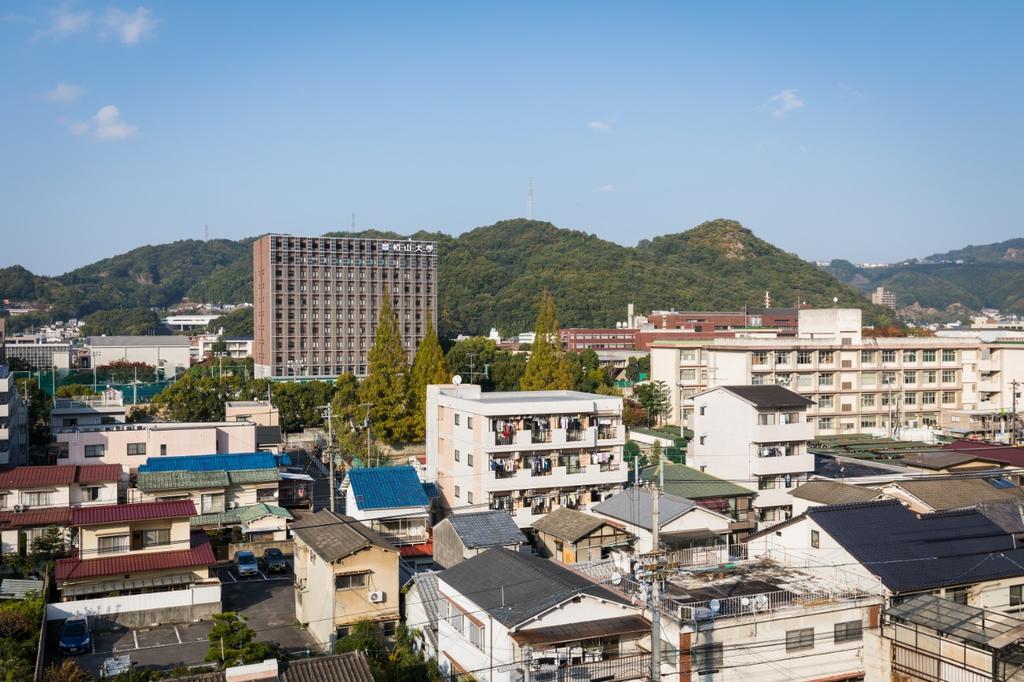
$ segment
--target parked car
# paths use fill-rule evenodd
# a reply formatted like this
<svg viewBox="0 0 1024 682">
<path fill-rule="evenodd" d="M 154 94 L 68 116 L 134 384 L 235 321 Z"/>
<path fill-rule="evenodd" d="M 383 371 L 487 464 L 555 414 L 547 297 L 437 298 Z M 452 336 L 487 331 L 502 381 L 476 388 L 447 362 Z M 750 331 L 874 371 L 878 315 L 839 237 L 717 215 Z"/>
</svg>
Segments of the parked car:
<svg viewBox="0 0 1024 682">
<path fill-rule="evenodd" d="M 235 569 L 239 577 L 259 575 L 259 569 L 257 560 L 253 552 L 246 550 L 236 552 L 234 561 L 235 565 Z"/>
<path fill-rule="evenodd" d="M 92 646 L 91 630 L 87 618 L 82 616 L 75 616 L 66 620 L 61 630 L 58 644 L 60 653 L 66 655 L 90 653 Z"/>
<path fill-rule="evenodd" d="M 285 572 L 289 569 L 284 556 L 281 550 L 276 548 L 268 548 L 264 550 L 263 557 L 264 566 L 268 572 Z"/>
</svg>

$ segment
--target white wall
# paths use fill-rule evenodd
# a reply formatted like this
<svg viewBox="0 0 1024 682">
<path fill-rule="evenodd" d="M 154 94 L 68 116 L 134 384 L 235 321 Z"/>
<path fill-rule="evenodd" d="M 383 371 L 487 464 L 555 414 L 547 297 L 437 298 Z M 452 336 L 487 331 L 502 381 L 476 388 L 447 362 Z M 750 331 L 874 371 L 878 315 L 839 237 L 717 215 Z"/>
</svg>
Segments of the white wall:
<svg viewBox="0 0 1024 682">
<path fill-rule="evenodd" d="M 107 616 L 139 611 L 157 611 L 170 608 L 220 603 L 221 599 L 221 585 L 199 585 L 187 589 L 114 597 L 61 602 L 47 604 L 47 620 L 60 620 L 75 616 Z M 160 615 L 155 613 L 154 618 L 159 622 Z"/>
</svg>

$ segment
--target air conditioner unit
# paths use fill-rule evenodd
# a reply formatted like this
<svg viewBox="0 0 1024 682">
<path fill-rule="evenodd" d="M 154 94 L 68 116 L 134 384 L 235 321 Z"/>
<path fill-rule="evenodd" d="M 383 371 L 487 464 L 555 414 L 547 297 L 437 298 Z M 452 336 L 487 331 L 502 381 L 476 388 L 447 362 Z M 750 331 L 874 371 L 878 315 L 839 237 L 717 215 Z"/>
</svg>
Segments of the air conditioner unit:
<svg viewBox="0 0 1024 682">
<path fill-rule="evenodd" d="M 23 511 L 24 507 L 20 504 L 16 504 L 13 508 L 14 513 L 20 513 Z"/>
<path fill-rule="evenodd" d="M 385 593 L 382 591 L 374 591 L 369 593 L 369 603 L 383 603 L 385 600 Z"/>
</svg>

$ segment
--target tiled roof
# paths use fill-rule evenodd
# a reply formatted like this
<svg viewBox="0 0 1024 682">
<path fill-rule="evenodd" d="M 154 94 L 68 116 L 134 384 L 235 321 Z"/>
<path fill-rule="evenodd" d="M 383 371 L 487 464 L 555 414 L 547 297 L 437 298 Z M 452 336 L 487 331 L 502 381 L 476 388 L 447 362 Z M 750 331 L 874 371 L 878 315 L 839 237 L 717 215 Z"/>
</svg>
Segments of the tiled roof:
<svg viewBox="0 0 1024 682">
<path fill-rule="evenodd" d="M 447 520 L 452 526 L 466 548 L 470 549 L 510 545 L 519 545 L 525 541 L 525 537 L 513 519 L 508 513 L 497 510 L 451 515 Z"/>
<path fill-rule="evenodd" d="M 302 660 L 289 661 L 285 665 L 285 669 L 282 676 L 282 682 L 375 682 L 371 670 L 363 652 L 357 651 L 348 653 L 326 656 L 319 656 Z"/>
<path fill-rule="evenodd" d="M 414 575 L 411 580 L 416 586 L 420 602 L 429 622 L 418 624 L 420 631 L 430 643 L 432 651 L 437 649 L 437 625 L 439 614 L 439 608 L 444 602 L 439 594 L 437 585 L 439 572 L 433 571 L 426 571 Z"/>
<path fill-rule="evenodd" d="M 899 463 L 915 467 L 937 470 L 985 459 L 983 455 L 975 455 L 954 451 L 940 451 L 936 450 L 911 453 L 903 456 L 899 459 Z M 992 463 L 992 468 L 998 468 L 997 463 Z"/>
<path fill-rule="evenodd" d="M 357 468 L 349 470 L 348 475 L 349 483 L 358 508 L 363 511 L 369 510 L 414 507 L 425 507 L 430 504 L 415 469 L 411 466 L 395 466 L 391 467 Z"/>
<path fill-rule="evenodd" d="M 196 515 L 195 504 L 190 500 L 176 500 L 172 501 L 140 503 L 134 504 L 92 506 L 88 507 L 77 507 L 72 510 L 72 524 L 76 526 L 105 524 L 135 521 L 184 517 L 190 517 Z"/>
<path fill-rule="evenodd" d="M 866 502 L 877 498 L 881 495 L 880 491 L 841 483 L 833 481 L 813 480 L 798 486 L 789 493 L 793 496 L 822 504 L 843 504 L 855 502 Z"/>
<path fill-rule="evenodd" d="M 178 456 L 165 456 L 149 457 L 144 465 L 139 466 L 139 472 L 182 471 L 230 471 L 277 468 L 278 463 L 272 454 L 264 452 L 254 453 L 198 455 Z"/>
<path fill-rule="evenodd" d="M 731 482 L 716 477 L 712 475 L 684 465 L 665 462 L 664 491 L 679 498 L 695 500 L 705 498 L 752 496 L 755 492 Z M 645 468 L 640 475 L 643 481 L 652 481 L 658 477 L 657 466 Z"/>
<path fill-rule="evenodd" d="M 276 482 L 281 480 L 280 472 L 276 469 L 257 469 L 253 470 L 243 470 L 226 472 L 232 484 L 236 485 L 262 483 Z"/>
<path fill-rule="evenodd" d="M 1002 478 L 995 479 L 1002 487 L 997 487 L 990 479 L 970 478 L 968 479 L 951 479 L 899 481 L 892 485 L 906 491 L 932 509 L 938 511 L 968 507 L 972 507 L 982 502 L 1024 500 L 1024 490 Z"/>
<path fill-rule="evenodd" d="M 22 466 L 6 471 L 0 472 L 0 488 L 13 488 L 17 489 L 44 486 L 68 486 L 75 482 L 84 483 L 111 482 L 120 480 L 121 465 L 95 465 L 79 466 L 71 464 L 63 464 L 54 466 Z"/>
<path fill-rule="evenodd" d="M 605 519 L 596 517 L 576 510 L 560 507 L 532 523 L 532 527 L 539 531 L 567 541 L 573 543 L 599 529 L 608 523 Z"/>
<path fill-rule="evenodd" d="M 208 538 L 204 532 L 196 531 L 191 534 L 189 549 L 173 551 L 127 553 L 109 557 L 86 559 L 73 558 L 57 560 L 55 570 L 56 579 L 62 582 L 67 580 L 157 571 L 180 568 L 185 568 L 216 564 L 216 559 Z"/>
<path fill-rule="evenodd" d="M 325 561 L 332 562 L 366 548 L 373 546 L 394 551 L 396 549 L 377 533 L 353 518 L 326 510 L 322 510 L 316 513 L 308 515 L 290 524 L 289 529 L 298 537 L 309 546 Z"/>
<path fill-rule="evenodd" d="M 139 472 L 137 479 L 137 488 L 144 492 L 207 488 L 223 488 L 229 485 L 228 473 L 224 471 L 163 471 L 159 472 Z"/>
<path fill-rule="evenodd" d="M 807 516 L 815 522 L 870 572 L 877 576 L 888 589 L 895 593 L 913 592 L 1019 576 L 1024 576 L 1024 548 L 1017 548 L 1013 537 L 976 510 L 969 510 L 918 515 L 895 500 L 812 507 L 803 515 L 785 523 L 792 524 Z"/>
<path fill-rule="evenodd" d="M 226 526 L 249 522 L 269 516 L 276 516 L 288 520 L 294 520 L 293 515 L 286 509 L 277 506 L 264 503 L 254 505 L 239 507 L 220 513 L 210 513 L 193 516 L 190 520 L 191 526 Z"/>
<path fill-rule="evenodd" d="M 56 507 L 52 508 L 37 508 L 17 513 L 11 512 L 0 512 L 0 529 L 13 528 L 22 528 L 55 525 L 60 526 L 67 526 L 71 524 L 72 516 L 72 509 L 68 507 Z"/>
<path fill-rule="evenodd" d="M 408 558 L 417 557 L 427 557 L 433 555 L 433 542 L 429 541 L 421 543 L 397 546 L 400 556 Z"/>
<path fill-rule="evenodd" d="M 785 408 L 790 407 L 797 408 L 806 407 L 813 404 L 813 401 L 785 387 L 773 384 L 763 385 L 735 385 L 718 387 L 735 395 L 759 408 L 767 409 L 774 408 Z"/>
<path fill-rule="evenodd" d="M 944 446 L 944 449 L 970 454 L 988 460 L 992 460 L 1015 466 L 1024 466 L 1024 447 L 1004 446 L 961 440 Z"/>
<path fill-rule="evenodd" d="M 652 530 L 652 512 L 651 493 L 649 489 L 633 486 L 592 507 L 593 512 L 629 523 L 647 530 Z M 659 520 L 662 527 L 697 506 L 692 500 L 680 498 L 665 493 L 659 500 Z"/>
<path fill-rule="evenodd" d="M 507 627 L 513 627 L 555 606 L 583 593 L 616 603 L 629 603 L 626 598 L 557 562 L 501 548 L 492 548 L 441 572 L 438 579 L 466 597 Z"/>
</svg>

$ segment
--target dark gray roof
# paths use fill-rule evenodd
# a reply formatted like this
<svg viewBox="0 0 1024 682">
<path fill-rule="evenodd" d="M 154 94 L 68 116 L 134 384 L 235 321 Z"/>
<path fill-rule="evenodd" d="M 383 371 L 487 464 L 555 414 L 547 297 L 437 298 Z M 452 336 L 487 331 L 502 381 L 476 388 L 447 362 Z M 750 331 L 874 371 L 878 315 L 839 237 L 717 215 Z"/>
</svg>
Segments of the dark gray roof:
<svg viewBox="0 0 1024 682">
<path fill-rule="evenodd" d="M 842 504 L 871 501 L 882 494 L 877 490 L 850 485 L 834 481 L 818 480 L 812 480 L 797 487 L 790 492 L 792 496 L 823 504 Z"/>
<path fill-rule="evenodd" d="M 256 441 L 257 445 L 274 444 L 278 444 L 282 443 L 282 434 L 280 426 L 261 426 L 257 425 L 256 430 Z"/>
<path fill-rule="evenodd" d="M 813 401 L 785 387 L 773 384 L 763 385 L 741 385 L 723 386 L 720 387 L 749 402 L 758 408 L 783 408 L 790 407 L 797 408 L 804 407 L 814 404 Z"/>
<path fill-rule="evenodd" d="M 838 459 L 830 454 L 814 453 L 815 465 L 814 475 L 835 479 L 887 475 L 892 476 L 895 472 L 891 467 L 874 466 L 868 462 L 859 462 L 846 459 Z"/>
<path fill-rule="evenodd" d="M 1018 534 L 1024 533 L 1024 501 L 1016 500 L 1002 500 L 991 502 L 984 502 L 976 505 L 979 512 L 1007 533 Z"/>
<path fill-rule="evenodd" d="M 396 551 L 382 536 L 353 518 L 326 510 L 322 510 L 289 524 L 291 531 L 315 551 L 327 562 L 332 562 L 365 548 L 375 546 L 385 549 Z"/>
<path fill-rule="evenodd" d="M 639 526 L 647 530 L 652 530 L 652 508 L 650 491 L 645 488 L 633 486 L 592 507 L 593 512 Z M 662 494 L 659 503 L 659 518 L 661 527 L 697 506 L 692 500 L 679 498 L 672 495 Z"/>
<path fill-rule="evenodd" d="M 456 514 L 447 518 L 462 541 L 463 545 L 469 549 L 501 546 L 525 542 L 525 538 L 522 532 L 508 513 L 496 510 L 462 514 Z"/>
<path fill-rule="evenodd" d="M 887 500 L 852 504 L 811 507 L 804 515 L 784 523 L 791 524 L 806 516 L 815 522 L 891 591 L 895 593 L 913 592 L 1024 575 L 1024 548 L 1015 548 L 1014 538 L 975 509 L 918 515 L 895 500 Z"/>
<path fill-rule="evenodd" d="M 559 563 L 501 548 L 492 548 L 441 572 L 439 579 L 464 596 L 507 627 L 513 627 L 562 603 L 579 594 L 586 594 L 608 601 L 625 604 L 629 603 L 627 599 Z"/>
<path fill-rule="evenodd" d="M 357 651 L 329 656 L 319 656 L 306 659 L 287 662 L 282 678 L 282 682 L 374 682 L 372 672 L 363 652 Z"/>
<path fill-rule="evenodd" d="M 530 525 L 537 530 L 572 543 L 592 533 L 607 524 L 606 520 L 576 510 L 560 507 Z"/>
</svg>

